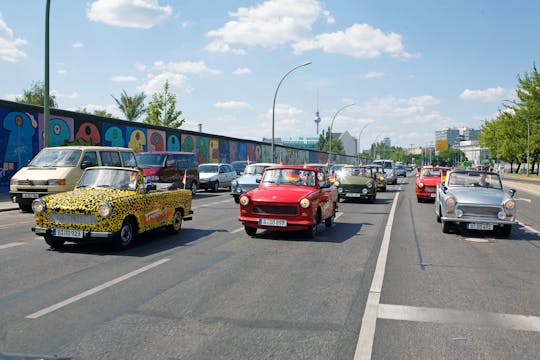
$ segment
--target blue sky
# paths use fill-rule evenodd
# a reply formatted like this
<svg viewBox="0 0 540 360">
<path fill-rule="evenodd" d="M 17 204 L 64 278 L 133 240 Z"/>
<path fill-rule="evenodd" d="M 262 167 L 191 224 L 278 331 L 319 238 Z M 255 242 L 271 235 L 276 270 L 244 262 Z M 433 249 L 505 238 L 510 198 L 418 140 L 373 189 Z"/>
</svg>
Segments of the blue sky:
<svg viewBox="0 0 540 360">
<path fill-rule="evenodd" d="M 328 127 L 335 115 L 333 132 L 349 131 L 365 149 L 374 141 L 389 137 L 393 145 L 408 147 L 433 143 L 435 130 L 450 127 L 480 128 L 483 120 L 493 118 L 502 107 L 503 100 L 513 99 L 518 77 L 531 71 L 540 54 L 537 25 L 540 1 L 457 0 L 449 1 L 417 0 L 413 1 L 349 0 L 318 1 L 314 0 L 223 1 L 123 0 L 51 0 L 50 31 L 50 87 L 62 109 L 105 109 L 122 119 L 111 95 L 118 97 L 124 89 L 130 96 L 144 91 L 148 102 L 154 92 L 160 91 L 166 79 L 177 96 L 177 106 L 186 120 L 183 128 L 197 131 L 199 122 L 204 132 L 256 140 L 271 136 L 273 99 L 279 81 L 289 70 L 310 60 L 310 64 L 288 74 L 278 90 L 275 111 L 275 137 L 316 135 L 315 114 L 318 108 L 321 118 L 320 128 Z M 45 0 L 1 0 L 0 5 L 0 99 L 13 100 L 34 82 L 44 80 L 44 34 Z M 352 103 L 356 104 L 337 113 L 340 108 Z"/>
</svg>

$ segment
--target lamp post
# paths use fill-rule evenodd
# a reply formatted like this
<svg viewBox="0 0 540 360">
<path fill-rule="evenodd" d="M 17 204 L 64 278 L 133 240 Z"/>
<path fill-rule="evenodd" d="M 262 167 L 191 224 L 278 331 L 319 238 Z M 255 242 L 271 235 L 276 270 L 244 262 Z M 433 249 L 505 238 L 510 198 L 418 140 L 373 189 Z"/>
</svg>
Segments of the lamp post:
<svg viewBox="0 0 540 360">
<path fill-rule="evenodd" d="M 329 145 L 329 153 L 328 160 L 329 164 L 331 163 L 332 145 L 332 129 L 334 121 L 337 115 L 343 110 L 351 106 L 355 105 L 355 103 L 351 103 L 351 104 L 346 105 L 339 109 L 334 115 L 332 119 L 330 127 L 329 140 L 330 144 Z"/>
<path fill-rule="evenodd" d="M 530 170 L 529 171 L 530 166 L 529 162 L 530 150 L 530 121 L 527 117 L 527 176 L 529 176 Z"/>
<path fill-rule="evenodd" d="M 311 64 L 311 61 L 308 61 L 304 63 L 295 67 L 289 71 L 283 76 L 279 82 L 274 95 L 272 111 L 272 141 L 271 146 L 272 160 L 275 164 L 275 151 L 274 147 L 275 139 L 274 131 L 275 117 L 275 109 L 276 99 L 279 88 L 281 84 L 288 75 L 295 70 L 301 67 Z"/>
<path fill-rule="evenodd" d="M 368 123 L 361 128 L 361 129 L 359 133 L 358 140 L 358 156 L 360 160 L 361 158 L 361 144 L 360 139 L 361 141 L 361 136 L 366 127 L 370 124 Z"/>
<path fill-rule="evenodd" d="M 44 147 L 47 147 L 49 143 L 49 116 L 50 118 L 49 109 L 49 22 L 50 4 L 50 0 L 47 0 L 46 5 L 45 30 L 45 63 L 44 96 L 44 120 L 43 124 L 44 128 L 43 130 L 44 134 Z"/>
</svg>

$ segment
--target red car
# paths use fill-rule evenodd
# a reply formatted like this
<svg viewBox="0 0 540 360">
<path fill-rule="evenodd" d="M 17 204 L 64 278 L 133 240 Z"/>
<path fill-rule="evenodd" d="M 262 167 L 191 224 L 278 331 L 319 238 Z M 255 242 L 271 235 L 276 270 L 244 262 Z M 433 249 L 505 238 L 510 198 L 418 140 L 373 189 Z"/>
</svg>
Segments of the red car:
<svg viewBox="0 0 540 360">
<path fill-rule="evenodd" d="M 437 184 L 440 184 L 443 178 L 446 174 L 447 168 L 428 166 L 423 166 L 419 171 L 418 176 L 416 180 L 416 194 L 418 202 L 423 202 L 427 200 L 434 201 L 436 196 L 436 192 Z"/>
<path fill-rule="evenodd" d="M 251 236 L 255 235 L 258 229 L 264 229 L 274 231 L 304 231 L 309 238 L 316 236 L 317 224 L 324 222 L 327 228 L 333 225 L 337 207 L 337 189 L 328 182 L 324 174 L 314 167 L 302 166 L 274 166 L 266 169 L 263 174 L 258 187 L 242 195 L 239 200 L 240 206 L 240 215 L 237 219 L 244 225 L 246 233 Z"/>
</svg>

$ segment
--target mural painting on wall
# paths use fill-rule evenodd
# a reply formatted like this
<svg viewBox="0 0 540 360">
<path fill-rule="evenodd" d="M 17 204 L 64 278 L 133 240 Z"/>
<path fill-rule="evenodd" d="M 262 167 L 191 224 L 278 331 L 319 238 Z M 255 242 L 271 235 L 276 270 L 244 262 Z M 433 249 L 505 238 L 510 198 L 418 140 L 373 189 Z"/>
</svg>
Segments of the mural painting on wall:
<svg viewBox="0 0 540 360">
<path fill-rule="evenodd" d="M 74 139 L 73 135 L 74 133 L 74 122 L 73 118 L 51 115 L 49 121 L 49 142 L 48 146 L 52 147 L 64 145 L 73 141 Z M 39 142 L 39 148 L 42 149 L 44 145 L 44 136 L 43 132 L 44 126 L 44 118 L 43 114 L 39 114 L 39 127 L 40 131 Z"/>
<path fill-rule="evenodd" d="M 165 142 L 166 136 L 165 131 L 160 130 L 148 129 L 148 147 L 147 145 L 148 150 L 153 152 L 158 151 L 165 151 Z"/>
<path fill-rule="evenodd" d="M 230 159 L 230 152 L 229 148 L 230 144 L 228 140 L 221 139 L 219 143 L 219 162 L 223 163 L 227 163 L 231 162 Z"/>
<path fill-rule="evenodd" d="M 146 129 L 143 129 L 131 127 L 127 127 L 127 133 L 129 137 L 128 147 L 132 149 L 136 152 L 141 152 L 146 151 L 147 147 L 146 145 L 147 143 Z"/>
<path fill-rule="evenodd" d="M 196 136 L 195 138 L 195 142 L 196 146 L 195 147 L 196 151 L 197 159 L 199 163 L 200 164 L 209 162 L 208 137 Z"/>
<path fill-rule="evenodd" d="M 167 151 L 181 151 L 182 148 L 181 145 L 180 141 L 177 135 L 172 134 L 168 136 L 167 141 Z M 189 151 L 187 150 L 182 150 L 185 151 Z M 193 152 L 191 149 L 190 152 Z"/>
<path fill-rule="evenodd" d="M 196 144 L 195 140 L 195 136 L 183 134 L 181 137 L 181 150 L 185 152 L 190 152 L 195 153 L 196 151 L 195 144 Z"/>
<path fill-rule="evenodd" d="M 208 143 L 208 156 L 209 160 L 208 162 L 216 163 L 220 162 L 220 140 L 217 138 L 209 138 L 207 139 Z"/>
<path fill-rule="evenodd" d="M 248 157 L 248 152 L 247 143 L 243 142 L 239 143 L 238 142 L 238 146 L 237 159 L 240 161 L 246 161 Z"/>
<path fill-rule="evenodd" d="M 237 155 L 238 143 L 234 141 L 229 141 L 229 157 L 231 162 L 236 161 L 238 160 Z"/>
<path fill-rule="evenodd" d="M 101 145 L 101 134 L 99 130 L 95 124 L 91 122 L 84 121 L 78 122 L 80 121 L 75 120 L 75 128 L 77 129 L 74 137 L 74 141 L 69 144 L 72 145 L 93 145 L 91 146 Z"/>
<path fill-rule="evenodd" d="M 103 144 L 101 145 L 107 146 L 126 147 L 127 144 L 126 139 L 126 128 L 112 124 L 105 123 L 103 126 Z"/>
</svg>

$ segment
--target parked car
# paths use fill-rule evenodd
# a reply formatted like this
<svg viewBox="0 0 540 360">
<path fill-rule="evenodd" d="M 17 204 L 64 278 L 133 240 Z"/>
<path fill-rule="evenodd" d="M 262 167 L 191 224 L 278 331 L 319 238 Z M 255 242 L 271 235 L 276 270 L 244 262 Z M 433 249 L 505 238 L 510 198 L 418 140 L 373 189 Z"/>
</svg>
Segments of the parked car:
<svg viewBox="0 0 540 360">
<path fill-rule="evenodd" d="M 200 181 L 199 188 L 216 192 L 218 191 L 220 187 L 225 187 L 230 189 L 232 185 L 232 181 L 238 177 L 237 173 L 231 164 L 221 163 L 207 163 L 199 165 L 199 177 Z"/>
<path fill-rule="evenodd" d="M 139 167 L 143 169 L 144 176 L 150 181 L 156 184 L 158 189 L 167 189 L 186 188 L 191 190 L 193 196 L 196 194 L 199 183 L 199 173 L 197 159 L 195 154 L 190 152 L 165 152 L 141 152 L 136 154 L 136 156 Z"/>
<path fill-rule="evenodd" d="M 374 164 L 378 164 L 382 166 L 384 170 L 387 183 L 387 184 L 396 185 L 397 183 L 397 178 L 395 165 L 393 161 L 394 160 L 374 160 L 373 162 Z"/>
<path fill-rule="evenodd" d="M 441 223 L 443 233 L 448 233 L 452 225 L 459 226 L 463 229 L 470 230 L 494 231 L 504 237 L 510 236 L 512 225 L 516 224 L 516 202 L 513 197 L 516 191 L 512 189 L 508 192 L 504 190 L 500 176 L 496 173 L 467 170 L 454 170 L 447 173 L 445 182 L 438 185 L 435 200 L 435 211 L 437 221 Z"/>
<path fill-rule="evenodd" d="M 125 249 L 132 245 L 136 235 L 155 228 L 166 227 L 171 234 L 181 230 L 182 220 L 191 220 L 192 193 L 188 190 L 157 190 L 154 184 L 145 182 L 142 170 L 134 168 L 106 167 L 93 167 L 85 170 L 75 189 L 71 191 L 47 196 L 33 201 L 32 206 L 36 225 L 32 230 L 38 235 L 43 236 L 47 244 L 54 248 L 59 248 L 67 241 L 79 243 L 92 239 L 100 239 L 111 241 L 115 248 L 120 250 Z"/>
<path fill-rule="evenodd" d="M 117 166 L 136 167 L 137 163 L 134 151 L 129 148 L 97 146 L 61 146 L 57 147 L 48 147 L 41 150 L 30 162 L 27 166 L 20 169 L 10 180 L 10 196 L 13 202 L 18 204 L 19 208 L 30 213 L 32 201 L 37 198 L 47 195 L 66 191 L 74 189 L 85 168 L 95 166 Z"/>
<path fill-rule="evenodd" d="M 418 173 L 415 186 L 416 190 L 417 202 L 434 201 L 436 196 L 437 186 L 442 181 L 443 171 L 446 173 L 447 170 L 439 167 L 434 167 L 430 165 L 428 166 L 423 166 Z"/>
<path fill-rule="evenodd" d="M 337 187 L 338 195 L 338 200 L 354 200 L 365 199 L 372 203 L 376 200 L 377 189 L 375 175 L 373 172 L 371 167 L 364 166 L 345 165 L 336 177 L 333 185 Z"/>
<path fill-rule="evenodd" d="M 267 168 L 264 172 L 258 187 L 240 196 L 240 215 L 238 219 L 244 226 L 246 233 L 251 236 L 256 235 L 258 229 L 264 229 L 274 231 L 304 231 L 308 237 L 315 237 L 318 224 L 324 222 L 327 228 L 333 225 L 337 207 L 337 190 L 324 177 L 317 168 L 300 166 L 278 166 Z"/>
<path fill-rule="evenodd" d="M 267 168 L 271 166 L 276 166 L 279 164 L 271 163 L 251 163 L 244 169 L 243 175 L 232 181 L 231 190 L 231 194 L 233 197 L 235 202 L 239 204 L 239 199 L 241 195 L 248 191 L 258 187 L 263 171 Z"/>
<path fill-rule="evenodd" d="M 239 176 L 243 174 L 247 165 L 251 164 L 250 163 L 249 161 L 233 161 L 231 164 Z"/>
<path fill-rule="evenodd" d="M 371 170 L 375 177 L 377 189 L 377 191 L 380 191 L 385 192 L 387 187 L 387 184 L 384 169 L 383 171 L 382 165 L 376 164 L 367 164 L 366 166 L 371 168 Z"/>
</svg>

